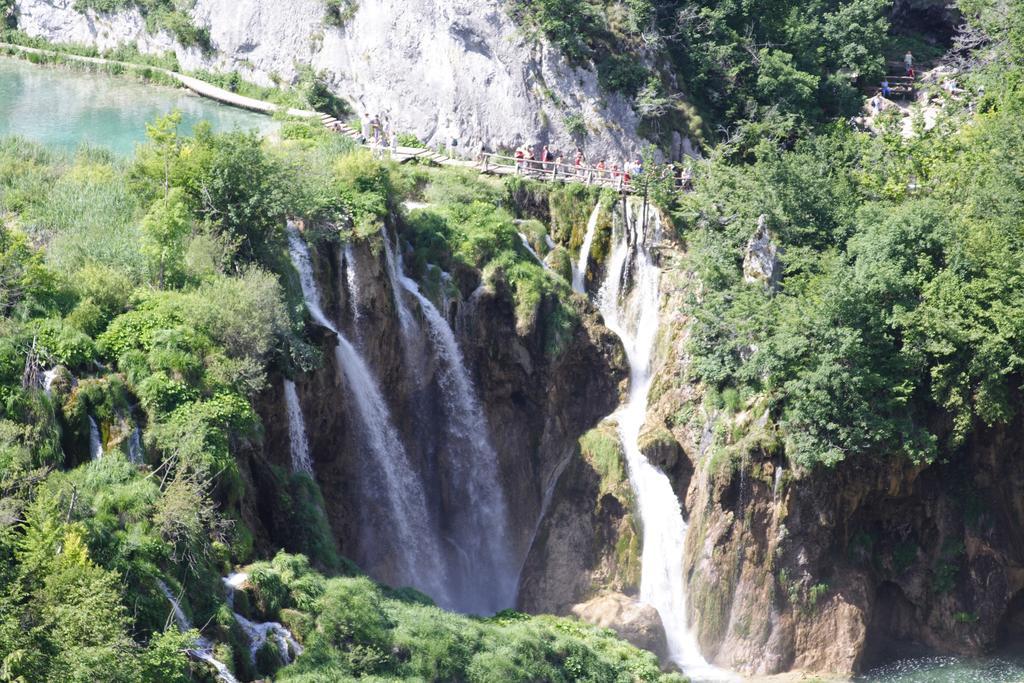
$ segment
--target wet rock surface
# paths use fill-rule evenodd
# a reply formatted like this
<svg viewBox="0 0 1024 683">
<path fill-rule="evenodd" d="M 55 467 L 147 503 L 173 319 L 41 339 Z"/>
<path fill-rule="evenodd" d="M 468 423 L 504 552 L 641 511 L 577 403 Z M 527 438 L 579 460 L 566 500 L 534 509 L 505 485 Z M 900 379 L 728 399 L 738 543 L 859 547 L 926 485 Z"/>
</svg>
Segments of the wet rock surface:
<svg viewBox="0 0 1024 683">
<path fill-rule="evenodd" d="M 610 628 L 626 641 L 636 646 L 654 653 L 662 660 L 666 659 L 668 654 L 664 630 L 661 619 L 656 609 L 637 600 L 621 594 L 615 593 L 596 597 L 584 603 L 573 606 L 571 612 L 584 621 L 603 628 Z"/>
</svg>

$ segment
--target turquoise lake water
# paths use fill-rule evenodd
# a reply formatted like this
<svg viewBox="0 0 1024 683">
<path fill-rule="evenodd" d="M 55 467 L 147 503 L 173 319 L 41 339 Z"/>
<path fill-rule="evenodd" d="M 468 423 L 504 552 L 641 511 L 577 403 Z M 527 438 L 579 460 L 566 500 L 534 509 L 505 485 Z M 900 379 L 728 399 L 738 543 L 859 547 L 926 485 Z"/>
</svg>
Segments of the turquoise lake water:
<svg viewBox="0 0 1024 683">
<path fill-rule="evenodd" d="M 864 675 L 855 679 L 856 683 L 1024 683 L 1024 660 L 995 657 L 976 660 L 952 657 L 927 657 L 929 658 L 901 660 L 868 672 Z"/>
<path fill-rule="evenodd" d="M 145 124 L 176 109 L 182 112 L 183 124 L 180 130 L 186 135 L 198 121 L 207 121 L 218 131 L 237 129 L 269 132 L 279 127 L 270 117 L 219 104 L 191 94 L 186 90 L 145 84 L 126 77 L 117 77 L 36 65 L 12 58 L 0 57 L 0 136 L 19 135 L 45 145 L 74 151 L 83 143 L 104 147 L 119 155 L 126 156 L 132 153 L 136 144 L 145 140 Z"/>
</svg>

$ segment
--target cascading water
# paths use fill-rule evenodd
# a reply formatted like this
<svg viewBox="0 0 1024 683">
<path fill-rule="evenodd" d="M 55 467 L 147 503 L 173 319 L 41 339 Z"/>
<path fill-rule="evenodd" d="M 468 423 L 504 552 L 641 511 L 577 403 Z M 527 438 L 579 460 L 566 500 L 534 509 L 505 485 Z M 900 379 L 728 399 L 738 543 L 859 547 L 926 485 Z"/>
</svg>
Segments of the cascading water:
<svg viewBox="0 0 1024 683">
<path fill-rule="evenodd" d="M 287 413 L 292 471 L 297 473 L 302 472 L 312 476 L 313 472 L 304 420 L 295 383 L 289 379 L 284 379 L 284 393 Z"/>
<path fill-rule="evenodd" d="M 129 461 L 135 464 L 142 464 L 143 460 L 143 453 L 141 439 L 141 430 L 137 425 L 133 430 L 128 445 L 128 453 Z"/>
<path fill-rule="evenodd" d="M 52 392 L 52 386 L 57 376 L 59 371 L 58 367 L 55 367 L 48 370 L 43 373 L 43 390 L 49 396 Z"/>
<path fill-rule="evenodd" d="M 99 428 L 94 418 L 89 416 L 89 421 L 90 433 L 89 437 L 90 447 L 90 455 L 92 460 L 99 460 L 103 457 L 104 450 Z"/>
<path fill-rule="evenodd" d="M 651 381 L 651 358 L 659 325 L 660 273 L 652 251 L 661 238 L 661 216 L 637 197 L 627 199 L 625 220 L 616 221 L 613 238 L 614 246 L 608 262 L 606 278 L 598 294 L 598 302 L 607 326 L 621 338 L 630 364 L 630 387 L 627 401 L 615 414 L 626 457 L 630 481 L 635 493 L 643 530 L 641 600 L 654 606 L 661 616 L 666 632 L 669 656 L 694 680 L 731 680 L 730 675 L 711 666 L 704 660 L 686 622 L 686 596 L 683 578 L 683 552 L 687 526 L 683 519 L 680 503 L 665 472 L 651 465 L 639 448 L 638 439 L 646 417 L 647 402 Z"/>
<path fill-rule="evenodd" d="M 294 638 L 291 632 L 281 624 L 277 622 L 253 622 L 234 610 L 234 593 L 248 579 L 248 575 L 244 573 L 234 573 L 222 579 L 226 589 L 228 606 L 232 609 L 234 618 L 246 633 L 250 646 L 250 658 L 255 662 L 257 652 L 270 638 L 274 638 L 283 663 L 288 664 L 303 652 L 303 648 Z"/>
<path fill-rule="evenodd" d="M 345 245 L 344 254 L 344 263 L 346 275 L 346 281 L 348 297 L 352 314 L 352 321 L 354 325 L 358 325 L 360 314 L 359 289 L 354 251 L 350 243 Z"/>
<path fill-rule="evenodd" d="M 580 251 L 577 263 L 573 271 L 572 286 L 575 291 L 582 294 L 586 294 L 586 278 L 592 246 L 596 231 L 597 224 L 600 213 L 601 204 L 599 201 L 595 206 L 589 218 L 584 239 Z"/>
<path fill-rule="evenodd" d="M 189 655 L 208 664 L 214 668 L 217 673 L 217 678 L 224 683 L 239 683 L 228 667 L 213 656 L 213 645 L 207 638 L 200 636 L 195 643 L 195 647 L 186 651 Z M 187 631 L 192 628 L 192 624 L 182 609 L 178 600 L 163 581 L 158 581 L 158 586 L 171 605 L 175 622 L 180 631 Z"/>
<path fill-rule="evenodd" d="M 458 591 L 453 594 L 453 606 L 460 611 L 487 615 L 513 605 L 518 577 L 513 570 L 512 552 L 507 543 L 507 508 L 503 490 L 498 481 L 498 458 L 490 439 L 488 425 L 452 328 L 430 300 L 421 293 L 416 282 L 404 275 L 400 258 L 396 264 L 396 275 L 403 288 L 416 299 L 424 316 L 430 338 L 441 361 L 438 381 L 448 413 L 448 435 L 455 452 L 449 459 L 453 467 L 453 488 L 465 504 L 452 519 L 449 539 L 458 551 Z M 383 242 L 390 242 L 386 233 Z"/>
<path fill-rule="evenodd" d="M 289 249 L 293 264 L 298 272 L 306 306 L 315 321 L 335 334 L 337 338 L 335 352 L 338 369 L 343 375 L 358 418 L 371 456 L 368 463 L 376 468 L 380 480 L 369 495 L 384 495 L 388 517 L 386 526 L 393 541 L 391 547 L 397 566 L 393 568 L 394 576 L 383 577 L 391 582 L 411 585 L 428 594 L 441 604 L 448 603 L 446 576 L 438 536 L 429 517 L 422 482 L 411 466 L 377 382 L 363 359 L 346 337 L 329 321 L 323 312 L 307 246 L 295 226 L 288 224 Z"/>
<path fill-rule="evenodd" d="M 537 263 L 546 269 L 550 269 L 548 265 L 536 251 L 530 243 L 528 237 L 523 233 L 519 232 L 518 235 L 524 247 Z"/>
<path fill-rule="evenodd" d="M 385 233 L 383 241 L 385 252 L 385 260 L 388 277 L 401 327 L 403 338 L 408 339 L 415 326 L 411 313 L 401 293 L 401 288 L 399 287 L 400 271 L 394 248 L 390 240 Z"/>
</svg>

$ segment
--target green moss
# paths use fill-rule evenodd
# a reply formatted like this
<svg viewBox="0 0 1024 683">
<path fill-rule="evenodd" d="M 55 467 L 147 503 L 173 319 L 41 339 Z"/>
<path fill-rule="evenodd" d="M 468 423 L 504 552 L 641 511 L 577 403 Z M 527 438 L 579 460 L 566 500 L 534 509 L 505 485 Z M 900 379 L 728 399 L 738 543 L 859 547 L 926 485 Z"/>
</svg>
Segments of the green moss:
<svg viewBox="0 0 1024 683">
<path fill-rule="evenodd" d="M 551 223 L 550 230 L 554 240 L 567 245 L 570 250 L 578 251 L 584 240 L 587 224 L 599 196 L 599 189 L 579 184 L 564 184 L 551 189 L 548 198 L 550 209 Z"/>
<path fill-rule="evenodd" d="M 609 424 L 603 424 L 589 431 L 581 437 L 580 442 L 581 453 L 586 461 L 597 471 L 601 479 L 601 494 L 616 491 L 627 479 L 623 450 L 620 437 L 616 429 Z"/>
</svg>

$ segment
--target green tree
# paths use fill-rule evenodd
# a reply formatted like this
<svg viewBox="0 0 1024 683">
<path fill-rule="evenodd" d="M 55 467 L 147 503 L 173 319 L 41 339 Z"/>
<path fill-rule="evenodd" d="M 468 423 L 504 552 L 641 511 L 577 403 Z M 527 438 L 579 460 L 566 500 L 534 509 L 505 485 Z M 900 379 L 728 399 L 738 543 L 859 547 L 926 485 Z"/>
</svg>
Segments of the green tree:
<svg viewBox="0 0 1024 683">
<path fill-rule="evenodd" d="M 185 243 L 192 231 L 192 221 L 185 193 L 181 188 L 172 188 L 152 205 L 141 224 L 142 242 L 141 249 L 149 264 L 150 271 L 155 273 L 158 287 L 164 288 L 166 280 L 178 281 L 184 269 Z"/>
</svg>

